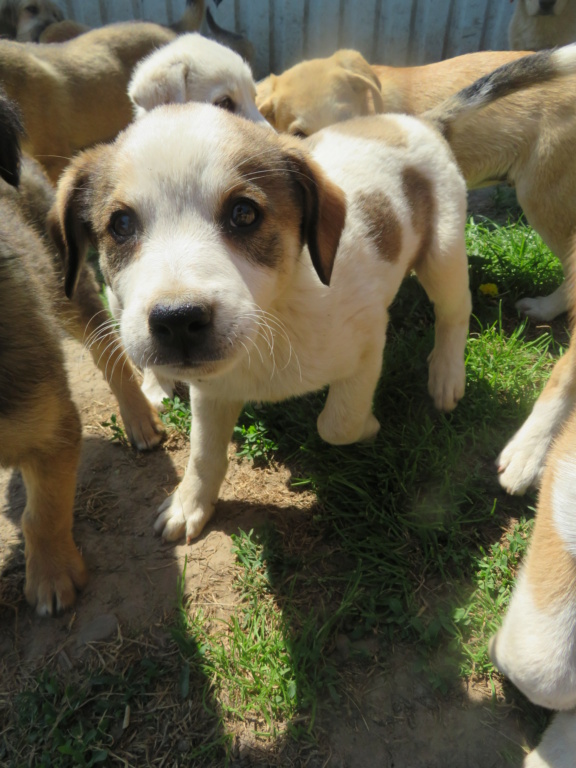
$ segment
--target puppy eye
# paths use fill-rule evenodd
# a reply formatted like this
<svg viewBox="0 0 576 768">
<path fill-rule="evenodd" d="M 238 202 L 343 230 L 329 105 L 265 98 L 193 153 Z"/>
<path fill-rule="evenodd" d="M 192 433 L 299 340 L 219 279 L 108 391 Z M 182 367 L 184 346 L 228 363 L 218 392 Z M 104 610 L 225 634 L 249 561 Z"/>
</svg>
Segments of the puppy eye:
<svg viewBox="0 0 576 768">
<path fill-rule="evenodd" d="M 116 240 L 123 241 L 133 236 L 136 232 L 136 220 L 134 214 L 128 211 L 118 211 L 112 215 L 109 225 L 109 231 Z"/>
<path fill-rule="evenodd" d="M 236 106 L 232 99 L 229 97 L 223 97 L 223 98 L 215 102 L 214 101 L 214 105 L 227 111 L 231 112 L 235 112 Z"/>
<path fill-rule="evenodd" d="M 307 134 L 300 130 L 295 130 L 292 135 L 299 138 L 307 138 Z"/>
<path fill-rule="evenodd" d="M 24 8 L 24 11 L 30 14 L 31 15 L 37 15 L 39 12 L 39 8 L 35 5 L 29 5 Z"/>
<path fill-rule="evenodd" d="M 230 217 L 230 223 L 235 228 L 245 228 L 253 226 L 258 221 L 259 213 L 257 209 L 253 203 L 247 200 L 239 200 L 233 206 Z"/>
</svg>

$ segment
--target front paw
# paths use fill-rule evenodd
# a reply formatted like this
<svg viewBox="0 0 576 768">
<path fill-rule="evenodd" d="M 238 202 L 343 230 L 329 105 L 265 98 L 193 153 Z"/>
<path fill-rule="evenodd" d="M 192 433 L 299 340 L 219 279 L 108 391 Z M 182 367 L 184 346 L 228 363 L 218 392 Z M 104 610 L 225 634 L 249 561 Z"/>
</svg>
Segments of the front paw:
<svg viewBox="0 0 576 768">
<path fill-rule="evenodd" d="M 120 412 L 130 443 L 139 450 L 150 450 L 159 444 L 165 436 L 165 431 L 156 411 L 138 388 L 138 396 L 133 398 L 130 402 L 120 402 Z"/>
<path fill-rule="evenodd" d="M 28 536 L 26 543 L 26 574 L 25 595 L 28 602 L 35 607 L 38 614 L 42 616 L 52 616 L 65 610 L 75 603 L 77 591 L 83 589 L 87 582 L 88 576 L 83 560 L 70 534 L 57 542 L 45 538 L 34 545 Z"/>
<path fill-rule="evenodd" d="M 154 525 L 154 530 L 157 535 L 161 535 L 165 541 L 175 541 L 179 539 L 185 534 L 187 543 L 198 537 L 214 512 L 214 506 L 208 509 L 201 509 L 196 506 L 185 490 L 180 487 L 159 506 L 160 513 Z"/>
<path fill-rule="evenodd" d="M 539 485 L 544 467 L 546 455 L 550 445 L 550 440 L 533 441 L 529 440 L 527 435 L 520 431 L 506 446 L 496 460 L 497 469 L 501 486 L 511 495 L 523 495 L 530 487 Z"/>
<path fill-rule="evenodd" d="M 464 359 L 438 355 L 434 350 L 429 357 L 429 372 L 428 389 L 437 410 L 448 412 L 454 409 L 459 401 L 464 395 L 466 378 Z"/>
</svg>

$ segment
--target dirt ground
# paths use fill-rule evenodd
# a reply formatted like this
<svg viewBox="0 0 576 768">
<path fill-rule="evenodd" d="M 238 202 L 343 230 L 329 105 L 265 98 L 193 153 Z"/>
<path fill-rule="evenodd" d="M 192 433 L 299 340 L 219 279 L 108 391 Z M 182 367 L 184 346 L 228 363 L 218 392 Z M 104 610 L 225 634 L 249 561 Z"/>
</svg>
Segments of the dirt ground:
<svg viewBox="0 0 576 768">
<path fill-rule="evenodd" d="M 167 545 L 153 535 L 152 526 L 158 506 L 182 476 L 188 453 L 186 441 L 174 437 L 153 453 L 141 454 L 109 441 L 110 432 L 99 425 L 115 411 L 114 400 L 87 353 L 74 343 L 66 342 L 71 383 L 84 425 L 84 448 L 77 493 L 75 538 L 83 552 L 91 577 L 74 610 L 52 620 L 37 617 L 23 599 L 24 565 L 19 519 L 24 506 L 23 488 L 18 472 L 0 471 L 0 491 L 4 512 L 0 519 L 0 698 L 13 688 L 11 677 L 24 669 L 37 671 L 48 657 L 59 656 L 81 673 L 87 650 L 123 636 L 162 644 L 167 621 L 175 607 L 178 583 L 187 557 L 185 591 L 224 616 L 239 599 L 232 588 L 232 535 L 240 527 L 246 530 L 278 515 L 300 518 L 310 513 L 315 501 L 311 495 L 291 492 L 287 483 L 289 475 L 282 467 L 255 469 L 248 461 L 232 460 L 216 515 L 199 540 L 190 545 Z M 336 768 L 490 768 L 521 765 L 523 747 L 533 736 L 514 708 L 502 701 L 493 704 L 486 683 L 455 690 L 444 696 L 433 689 L 423 672 L 414 672 L 414 649 L 390 648 L 377 665 L 350 666 L 350 697 L 338 706 L 325 704 L 319 716 L 319 746 L 305 759 L 302 755 L 290 758 L 253 756 L 248 752 L 234 764 L 332 766 Z M 348 653 L 345 640 L 337 650 L 346 666 Z M 149 765 L 143 757 L 137 766 Z M 376 657 L 379 649 L 367 649 Z"/>
</svg>

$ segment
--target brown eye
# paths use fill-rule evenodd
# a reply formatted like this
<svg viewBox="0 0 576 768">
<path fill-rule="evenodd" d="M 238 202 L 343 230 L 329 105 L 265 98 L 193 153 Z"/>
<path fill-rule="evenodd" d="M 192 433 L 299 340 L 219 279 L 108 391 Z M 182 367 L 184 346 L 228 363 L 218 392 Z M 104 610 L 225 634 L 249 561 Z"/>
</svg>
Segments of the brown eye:
<svg viewBox="0 0 576 768">
<path fill-rule="evenodd" d="M 109 225 L 109 230 L 113 237 L 118 241 L 123 241 L 128 239 L 136 233 L 136 219 L 133 213 L 129 211 L 118 211 L 112 215 Z"/>
<path fill-rule="evenodd" d="M 239 200 L 233 206 L 230 217 L 230 224 L 235 228 L 247 228 L 252 226 L 258 221 L 259 213 L 256 207 L 251 201 L 245 200 Z"/>
<path fill-rule="evenodd" d="M 292 135 L 302 139 L 307 138 L 307 136 L 303 131 L 299 130 L 295 130 Z"/>
<path fill-rule="evenodd" d="M 227 111 L 231 112 L 235 112 L 235 105 L 233 101 L 230 97 L 223 97 L 223 98 L 215 102 L 214 101 L 214 105 Z"/>
</svg>

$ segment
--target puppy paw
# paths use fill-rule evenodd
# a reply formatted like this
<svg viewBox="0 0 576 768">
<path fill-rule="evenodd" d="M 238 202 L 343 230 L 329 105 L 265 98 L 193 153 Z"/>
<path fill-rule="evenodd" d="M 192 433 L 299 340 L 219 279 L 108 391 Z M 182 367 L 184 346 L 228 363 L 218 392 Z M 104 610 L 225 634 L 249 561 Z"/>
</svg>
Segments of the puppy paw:
<svg viewBox="0 0 576 768">
<path fill-rule="evenodd" d="M 119 404 L 121 416 L 125 427 L 128 438 L 133 446 L 139 450 L 150 450 L 160 443 L 166 434 L 157 412 L 151 405 L 138 388 L 138 395 Z"/>
<path fill-rule="evenodd" d="M 428 390 L 437 409 L 441 411 L 450 411 L 454 409 L 460 399 L 465 395 L 465 368 L 463 359 L 456 361 L 452 358 L 448 360 L 434 352 L 429 356 L 429 371 Z"/>
<path fill-rule="evenodd" d="M 552 320 L 567 309 L 565 302 L 556 300 L 555 294 L 545 297 L 524 298 L 515 303 L 515 307 L 520 314 L 535 321 L 542 322 L 547 322 Z"/>
<path fill-rule="evenodd" d="M 168 379 L 158 376 L 152 369 L 145 369 L 143 373 L 142 391 L 146 398 L 157 411 L 162 412 L 165 410 L 164 399 L 173 397 L 174 393 L 174 382 Z"/>
<path fill-rule="evenodd" d="M 338 419 L 324 409 L 319 416 L 317 422 L 317 427 L 320 437 L 326 442 L 332 445 L 345 445 L 352 444 L 356 442 L 373 440 L 380 429 L 380 425 L 378 421 L 371 412 L 363 423 L 358 423 L 357 420 L 346 419 L 345 417 Z"/>
<path fill-rule="evenodd" d="M 543 470 L 545 458 L 550 444 L 548 440 L 536 442 L 530 440 L 521 430 L 507 445 L 497 458 L 496 463 L 500 484 L 507 492 L 513 495 L 522 495 L 531 487 L 539 484 Z"/>
<path fill-rule="evenodd" d="M 197 509 L 190 510 L 190 505 L 186 503 L 186 493 L 179 488 L 167 498 L 159 508 L 160 513 L 154 525 L 154 530 L 157 535 L 161 535 L 165 541 L 177 541 L 185 534 L 187 543 L 198 537 L 213 514 L 213 509 L 208 511 Z"/>
<path fill-rule="evenodd" d="M 88 577 L 87 571 L 82 558 L 71 536 L 68 540 L 59 540 L 57 544 L 48 540 L 43 541 L 41 547 L 31 547 L 27 541 L 26 550 L 26 576 L 25 595 L 28 602 L 35 607 L 38 614 L 42 616 L 50 616 L 61 612 L 73 605 L 78 591 L 85 587 Z"/>
</svg>

